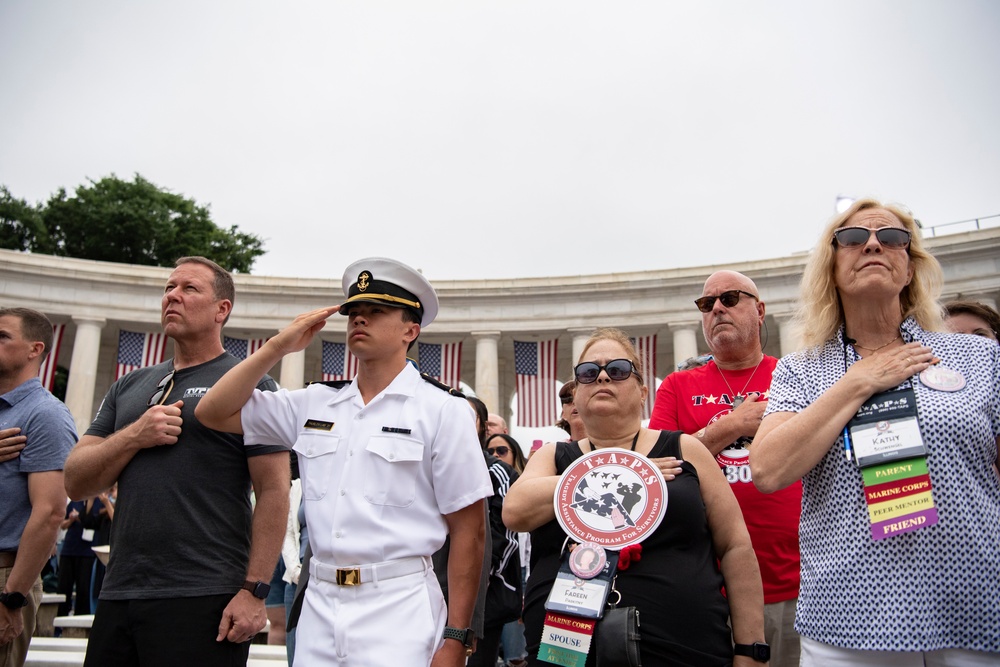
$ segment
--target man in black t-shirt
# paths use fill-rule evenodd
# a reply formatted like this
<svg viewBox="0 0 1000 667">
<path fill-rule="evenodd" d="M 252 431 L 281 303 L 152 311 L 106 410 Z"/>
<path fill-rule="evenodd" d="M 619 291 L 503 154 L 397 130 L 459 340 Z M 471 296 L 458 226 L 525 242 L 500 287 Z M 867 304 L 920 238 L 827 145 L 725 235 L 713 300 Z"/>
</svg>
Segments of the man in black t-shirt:
<svg viewBox="0 0 1000 667">
<path fill-rule="evenodd" d="M 140 369 L 123 376 L 108 390 L 97 416 L 66 462 L 66 490 L 73 499 L 92 496 L 119 482 L 110 560 L 89 642 L 85 666 L 91 667 L 246 664 L 251 637 L 265 626 L 267 587 L 280 551 L 288 509 L 289 465 L 288 451 L 280 447 L 243 445 L 243 437 L 207 429 L 193 415 L 199 400 L 237 360 L 222 349 L 221 331 L 231 311 L 235 292 L 230 274 L 209 259 L 193 257 L 180 259 L 167 282 L 161 304 L 162 329 L 175 343 L 174 358 L 157 366 Z M 258 386 L 269 391 L 277 388 L 272 379 L 265 376 Z M 257 501 L 251 510 L 251 480 Z"/>
</svg>

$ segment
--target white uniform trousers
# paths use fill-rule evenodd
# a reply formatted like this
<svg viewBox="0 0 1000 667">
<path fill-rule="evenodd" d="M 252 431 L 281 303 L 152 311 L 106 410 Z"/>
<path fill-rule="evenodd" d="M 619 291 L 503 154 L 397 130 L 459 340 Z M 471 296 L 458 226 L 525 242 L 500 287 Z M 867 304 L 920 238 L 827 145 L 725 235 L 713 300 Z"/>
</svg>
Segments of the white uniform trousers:
<svg viewBox="0 0 1000 667">
<path fill-rule="evenodd" d="M 294 663 L 300 667 L 329 666 L 380 667 L 417 667 L 429 665 L 435 652 L 443 643 L 442 634 L 447 618 L 446 605 L 433 568 L 424 571 L 354 586 L 344 586 L 310 577 L 303 602 L 300 620 L 297 627 Z"/>
</svg>

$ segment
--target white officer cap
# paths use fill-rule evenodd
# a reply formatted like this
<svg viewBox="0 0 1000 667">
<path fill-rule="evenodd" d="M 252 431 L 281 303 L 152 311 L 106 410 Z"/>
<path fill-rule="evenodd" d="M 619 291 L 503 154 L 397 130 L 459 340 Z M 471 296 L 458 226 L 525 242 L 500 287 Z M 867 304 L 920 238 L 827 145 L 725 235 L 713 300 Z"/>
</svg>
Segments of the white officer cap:
<svg viewBox="0 0 1000 667">
<path fill-rule="evenodd" d="M 434 288 L 422 274 L 408 266 L 393 259 L 374 257 L 356 261 L 346 269 L 342 279 L 343 290 L 347 299 L 341 306 L 340 314 L 348 315 L 350 304 L 359 302 L 376 303 L 398 308 L 409 308 L 419 316 L 421 328 L 429 325 L 435 318 L 439 310 L 439 302 Z"/>
</svg>

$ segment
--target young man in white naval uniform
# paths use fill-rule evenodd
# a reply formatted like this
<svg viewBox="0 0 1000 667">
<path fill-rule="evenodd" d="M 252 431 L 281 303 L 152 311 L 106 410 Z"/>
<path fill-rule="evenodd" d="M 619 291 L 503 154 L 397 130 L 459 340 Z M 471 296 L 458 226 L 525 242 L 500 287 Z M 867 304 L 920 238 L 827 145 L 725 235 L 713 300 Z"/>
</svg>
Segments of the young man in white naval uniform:
<svg viewBox="0 0 1000 667">
<path fill-rule="evenodd" d="M 438 299 L 430 283 L 417 272 L 394 260 L 375 258 L 358 261 L 347 268 L 342 282 L 347 302 L 303 314 L 220 380 L 199 403 L 197 418 L 217 429 L 244 434 L 250 442 L 288 446 L 298 452 L 312 556 L 309 582 L 297 631 L 295 663 L 306 665 L 432 665 L 436 667 L 464 665 L 473 634 L 468 629 L 479 584 L 485 530 L 483 499 L 493 493 L 477 438 L 473 412 L 467 402 L 424 380 L 406 360 L 407 350 L 438 312 Z M 285 355 L 305 348 L 331 315 L 339 311 L 348 317 L 347 342 L 360 363 L 358 375 L 352 383 L 313 384 L 304 389 L 265 394 L 254 389 L 258 380 Z M 429 559 L 450 533 L 451 555 L 448 568 L 449 602 L 447 609 Z"/>
</svg>

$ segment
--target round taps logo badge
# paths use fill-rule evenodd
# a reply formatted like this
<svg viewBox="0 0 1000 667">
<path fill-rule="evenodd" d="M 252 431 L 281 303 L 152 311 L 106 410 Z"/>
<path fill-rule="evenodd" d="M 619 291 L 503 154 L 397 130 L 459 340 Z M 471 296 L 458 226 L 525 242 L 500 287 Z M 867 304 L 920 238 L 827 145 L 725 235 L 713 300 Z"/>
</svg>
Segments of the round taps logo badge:
<svg viewBox="0 0 1000 667">
<path fill-rule="evenodd" d="M 656 465 L 643 455 L 623 449 L 603 449 L 588 453 L 578 459 L 562 474 L 556 489 L 554 504 L 556 517 L 563 530 L 573 539 L 579 542 L 590 542 L 608 549 L 617 550 L 642 541 L 657 528 L 665 514 L 667 503 L 667 486 Z"/>
</svg>

